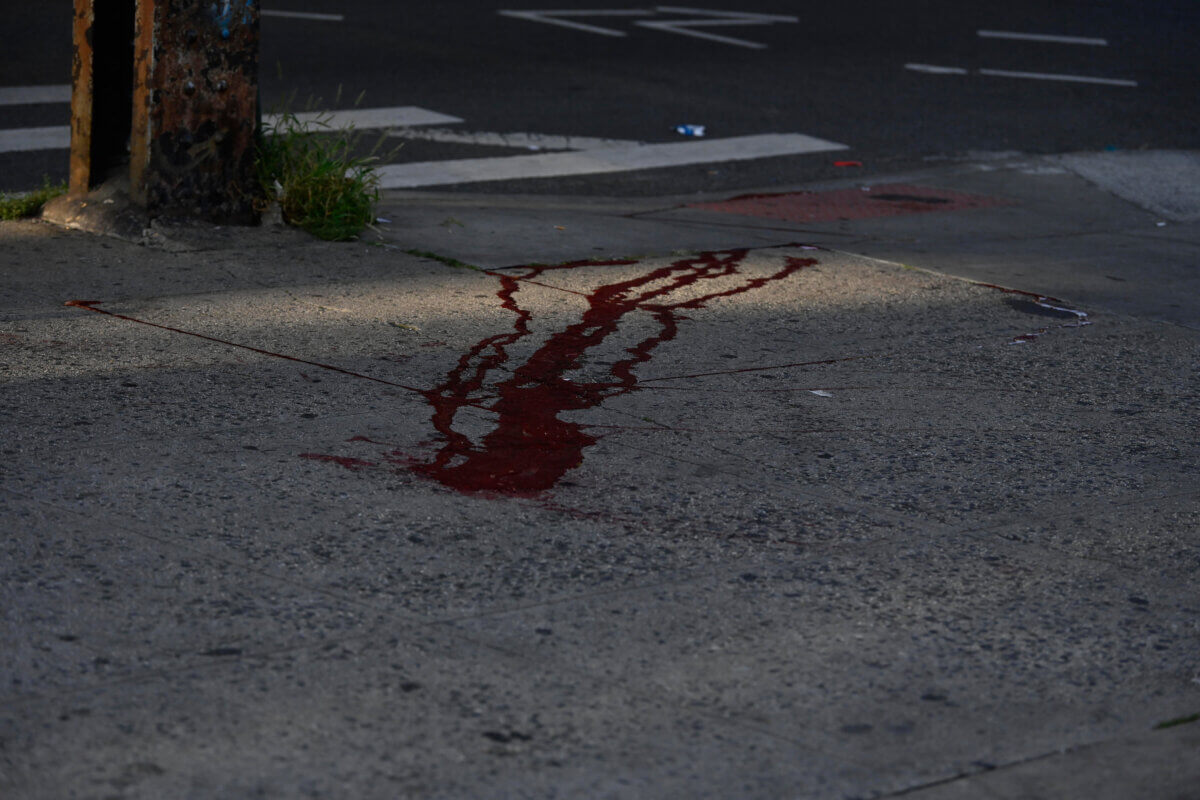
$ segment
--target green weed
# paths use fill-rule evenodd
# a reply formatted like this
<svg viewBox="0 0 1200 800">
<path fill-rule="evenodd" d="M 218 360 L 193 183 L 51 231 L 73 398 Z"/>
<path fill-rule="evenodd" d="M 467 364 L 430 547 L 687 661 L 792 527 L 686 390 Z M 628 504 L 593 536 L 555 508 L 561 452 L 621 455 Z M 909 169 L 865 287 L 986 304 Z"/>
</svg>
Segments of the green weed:
<svg viewBox="0 0 1200 800">
<path fill-rule="evenodd" d="M 351 129 L 334 129 L 328 116 L 318 116 L 315 121 L 300 121 L 294 113 L 284 112 L 264 131 L 258 148 L 256 166 L 257 180 L 262 193 L 260 211 L 265 211 L 273 201 L 278 203 L 285 221 L 325 240 L 342 241 L 353 239 L 374 221 L 374 210 L 379 198 L 379 180 L 373 168 L 386 134 L 363 156 L 362 136 Z"/>
<path fill-rule="evenodd" d="M 67 183 L 52 184 L 46 177 L 41 188 L 28 193 L 12 195 L 0 194 L 0 220 L 10 221 L 34 216 L 38 214 L 46 202 L 67 192 Z"/>
</svg>

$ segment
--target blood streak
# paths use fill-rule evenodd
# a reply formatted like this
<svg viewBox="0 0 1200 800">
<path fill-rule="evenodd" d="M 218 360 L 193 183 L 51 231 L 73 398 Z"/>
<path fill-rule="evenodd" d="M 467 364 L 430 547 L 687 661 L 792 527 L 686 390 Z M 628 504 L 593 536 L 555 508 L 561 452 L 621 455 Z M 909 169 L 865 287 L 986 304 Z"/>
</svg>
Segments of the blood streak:
<svg viewBox="0 0 1200 800">
<path fill-rule="evenodd" d="M 101 309 L 100 301 L 71 300 L 66 305 L 119 319 L 407 390 L 428 402 L 440 446 L 429 461 L 395 450 L 382 459 L 388 464 L 406 468 L 459 491 L 531 496 L 552 488 L 567 472 L 581 463 L 584 449 L 599 439 L 587 430 L 601 428 L 559 419 L 564 413 L 598 407 L 604 400 L 638 389 L 634 368 L 649 361 L 657 347 L 676 338 L 684 312 L 703 308 L 710 301 L 754 291 L 818 263 L 814 258 L 786 257 L 783 265 L 771 274 L 747 278 L 738 285 L 670 303 L 669 295 L 702 282 L 738 277 L 748 249 L 704 253 L 581 293 L 539 281 L 550 273 L 585 267 L 630 266 L 636 261 L 576 262 L 553 266 L 529 266 L 521 273 L 490 271 L 501 282 L 497 295 L 502 307 L 514 315 L 512 330 L 485 338 L 464 354 L 438 387 L 423 389 L 337 367 Z M 509 365 L 509 347 L 531 335 L 532 312 L 519 306 L 517 298 L 523 283 L 579 294 L 588 304 L 580 320 L 553 334 L 520 366 Z M 611 364 L 607 379 L 590 382 L 574 381 L 565 376 L 581 366 L 586 353 L 604 343 L 636 311 L 656 322 L 657 331 L 624 351 L 625 357 Z M 494 428 L 477 442 L 453 428 L 457 416 L 466 407 L 495 415 Z M 382 463 L 318 453 L 303 453 L 302 458 L 334 463 L 352 470 L 381 467 Z M 506 379 L 490 383 L 489 376 L 502 369 Z M 811 364 L 833 363 L 844 359 L 832 359 Z M 364 436 L 350 441 L 372 442 Z"/>
<path fill-rule="evenodd" d="M 537 283 L 550 272 L 581 267 L 584 263 L 528 267 L 523 275 L 491 273 L 500 279 L 499 300 L 515 317 L 512 331 L 486 338 L 466 352 L 441 385 L 424 394 L 433 410 L 432 423 L 443 444 L 430 462 L 414 465 L 411 469 L 459 491 L 531 495 L 550 489 L 566 472 L 581 463 L 584 449 L 597 441 L 585 425 L 560 419 L 565 412 L 594 408 L 607 399 L 636 389 L 635 366 L 649 361 L 656 348 L 676 337 L 684 311 L 700 309 L 712 300 L 750 292 L 817 263 L 815 259 L 788 257 L 782 267 L 770 275 L 748 278 L 739 286 L 669 303 L 668 295 L 703 281 L 737 276 L 747 249 L 707 253 L 667 265 L 638 276 L 600 286 L 585 295 L 589 305 L 579 321 L 550 336 L 522 365 L 511 368 L 507 349 L 530 334 L 531 312 L 518 306 L 517 297 L 522 282 Z M 605 381 L 573 382 L 565 374 L 579 368 L 586 352 L 601 345 L 634 312 L 647 313 L 657 324 L 657 332 L 625 350 L 626 356 L 612 364 Z M 495 427 L 477 443 L 453 429 L 455 418 L 463 407 L 481 408 L 496 414 Z M 507 380 L 485 386 L 488 374 L 504 366 L 512 369 Z"/>
<path fill-rule="evenodd" d="M 198 333 L 113 312 L 97 307 L 104 301 L 92 300 L 71 300 L 65 302 L 64 306 L 82 309 L 110 317 L 167 331 L 272 357 L 303 364 L 338 373 L 359 379 L 375 382 L 418 393 L 422 390 L 402 384 L 348 370 L 337 366 L 304 359 Z"/>
</svg>

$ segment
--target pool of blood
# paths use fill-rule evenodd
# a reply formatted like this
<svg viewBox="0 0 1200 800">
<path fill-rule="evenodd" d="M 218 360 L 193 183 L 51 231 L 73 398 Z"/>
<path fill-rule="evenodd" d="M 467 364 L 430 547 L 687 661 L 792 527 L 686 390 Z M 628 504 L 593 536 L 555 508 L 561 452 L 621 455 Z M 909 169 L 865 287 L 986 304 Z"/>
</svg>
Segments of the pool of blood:
<svg viewBox="0 0 1200 800">
<path fill-rule="evenodd" d="M 549 287 L 542 279 L 565 270 L 635 265 L 637 261 L 577 262 L 551 266 L 535 265 L 488 273 L 499 280 L 498 300 L 514 317 L 511 330 L 485 338 L 462 355 L 441 384 L 431 389 L 423 389 L 334 366 L 101 309 L 101 301 L 70 300 L 67 306 L 406 390 L 425 398 L 438 440 L 424 444 L 437 450 L 430 459 L 392 449 L 380 462 L 316 453 L 301 453 L 303 459 L 334 463 L 354 471 L 382 466 L 403 467 L 461 492 L 526 496 L 541 495 L 582 462 L 584 449 L 598 441 L 600 427 L 560 419 L 564 413 L 595 408 L 605 400 L 638 389 L 634 368 L 651 360 L 656 349 L 677 337 L 685 312 L 703 308 L 711 301 L 755 291 L 818 263 L 816 259 L 788 256 L 774 273 L 746 277 L 741 269 L 748 249 L 703 253 L 583 292 L 553 287 L 586 298 L 587 307 L 579 321 L 550 335 L 522 364 L 510 364 L 509 348 L 531 335 L 532 312 L 517 303 L 522 283 Z M 634 313 L 646 314 L 655 324 L 655 332 L 624 350 L 624 356 L 611 364 L 604 380 L 571 381 L 566 374 L 582 367 L 585 354 L 603 344 Z M 494 428 L 477 442 L 453 428 L 458 413 L 470 407 L 495 416 Z M 671 302 L 670 294 L 705 282 L 744 276 L 740 284 Z M 488 380 L 496 371 L 508 376 L 496 384 Z M 741 372 L 737 369 L 678 378 Z M 364 436 L 350 441 L 372 442 Z"/>
<path fill-rule="evenodd" d="M 531 496 L 549 490 L 570 470 L 582 463 L 584 450 L 599 439 L 586 425 L 561 419 L 566 412 L 595 408 L 607 399 L 637 389 L 636 367 L 649 361 L 657 348 L 676 338 L 684 312 L 699 309 L 715 299 L 752 292 L 818 263 L 812 258 L 787 257 L 782 267 L 767 275 L 748 277 L 739 285 L 673 302 L 668 299 L 673 292 L 705 282 L 739 275 L 748 250 L 740 249 L 702 254 L 597 287 L 584 295 L 588 304 L 579 321 L 550 335 L 522 364 L 510 364 L 509 348 L 531 334 L 532 312 L 519 306 L 518 297 L 522 282 L 538 283 L 557 271 L 588 267 L 625 266 L 636 262 L 578 262 L 554 266 L 529 266 L 512 273 L 491 272 L 500 282 L 497 299 L 514 317 L 512 330 L 483 339 L 464 354 L 440 385 L 423 393 L 432 410 L 431 421 L 441 440 L 433 458 L 410 466 L 413 471 L 459 491 Z M 623 320 L 635 313 L 647 314 L 656 324 L 654 333 L 624 350 L 624 357 L 612 363 L 604 380 L 574 381 L 565 376 L 582 365 L 584 356 L 614 334 Z M 479 408 L 496 415 L 494 428 L 477 442 L 454 430 L 455 417 L 465 408 Z M 507 377 L 498 383 L 488 382 L 489 375 L 503 368 Z"/>
</svg>

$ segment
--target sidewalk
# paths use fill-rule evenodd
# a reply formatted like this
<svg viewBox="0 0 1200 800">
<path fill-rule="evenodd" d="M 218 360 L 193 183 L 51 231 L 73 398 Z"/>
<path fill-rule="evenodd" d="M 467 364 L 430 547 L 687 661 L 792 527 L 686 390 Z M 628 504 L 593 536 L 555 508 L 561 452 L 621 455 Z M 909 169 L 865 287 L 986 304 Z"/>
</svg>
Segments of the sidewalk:
<svg viewBox="0 0 1200 800">
<path fill-rule="evenodd" d="M 1200 444 L 1196 432 L 1200 343 L 1200 224 L 1188 204 L 1154 205 L 1155 182 L 1098 188 L 1110 162 L 1015 157 L 944 165 L 863 187 L 850 177 L 806 197 L 606 199 L 413 193 L 388 195 L 379 242 L 332 246 L 286 230 L 167 232 L 173 252 L 29 223 L 0 223 L 6 293 L 0 304 L 0 403 L 3 407 L 0 580 L 0 795 L 15 798 L 305 797 L 1190 798 L 1199 784 L 1200 688 Z M 835 205 L 844 219 L 814 219 Z"/>
</svg>

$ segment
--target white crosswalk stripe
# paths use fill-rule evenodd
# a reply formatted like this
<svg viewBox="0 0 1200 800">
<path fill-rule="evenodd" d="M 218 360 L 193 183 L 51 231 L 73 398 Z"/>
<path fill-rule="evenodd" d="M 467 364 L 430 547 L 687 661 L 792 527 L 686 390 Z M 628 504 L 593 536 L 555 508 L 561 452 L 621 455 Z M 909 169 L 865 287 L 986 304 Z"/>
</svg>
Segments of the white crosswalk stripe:
<svg viewBox="0 0 1200 800">
<path fill-rule="evenodd" d="M 327 129 L 386 130 L 400 138 L 562 151 L 522 155 L 392 164 L 377 167 L 383 189 L 398 189 L 472 182 L 601 174 L 812 153 L 849 149 L 845 145 L 794 132 L 651 144 L 632 141 L 526 133 L 467 133 L 438 128 L 424 132 L 420 127 L 453 125 L 465 121 L 461 118 L 413 106 L 306 112 L 293 115 L 299 122 Z M 70 147 L 70 128 L 65 125 L 0 130 L 0 154 L 65 149 Z M 69 87 L 0 87 L 0 99 L 9 105 L 70 101 Z M 266 115 L 263 124 L 270 128 L 280 123 L 281 116 Z"/>
<path fill-rule="evenodd" d="M 68 84 L 60 84 L 58 85 L 51 85 L 16 87 L 0 87 L 0 106 L 26 105 L 50 103 L 69 103 L 71 99 L 72 87 Z"/>
<path fill-rule="evenodd" d="M 294 114 L 299 122 L 332 129 L 353 128 L 357 130 L 376 130 L 422 126 L 454 124 L 464 122 L 461 118 L 413 106 L 355 109 L 348 110 L 306 112 Z M 264 115 L 264 125 L 271 127 L 277 124 L 280 119 L 280 115 Z"/>
<path fill-rule="evenodd" d="M 462 122 L 460 118 L 412 106 L 403 107 L 358 109 L 328 112 L 306 112 L 294 115 L 300 122 L 328 128 L 332 130 L 350 127 L 360 130 L 376 130 L 416 126 L 456 124 Z M 0 130 L 0 153 L 64 149 L 70 147 L 70 135 L 69 126 L 59 126 Z M 267 114 L 264 118 L 264 124 L 270 126 L 277 123 L 281 117 Z"/>
<path fill-rule="evenodd" d="M 70 145 L 70 130 L 68 126 L 47 127 L 0 130 L 0 153 L 13 152 L 29 152 L 43 150 L 67 149 Z"/>
<path fill-rule="evenodd" d="M 474 182 L 600 174 L 811 153 L 849 149 L 847 145 L 831 142 L 801 134 L 767 134 L 763 135 L 662 144 L 625 144 L 582 151 L 386 165 L 377 169 L 383 188 L 397 189 Z"/>
</svg>

